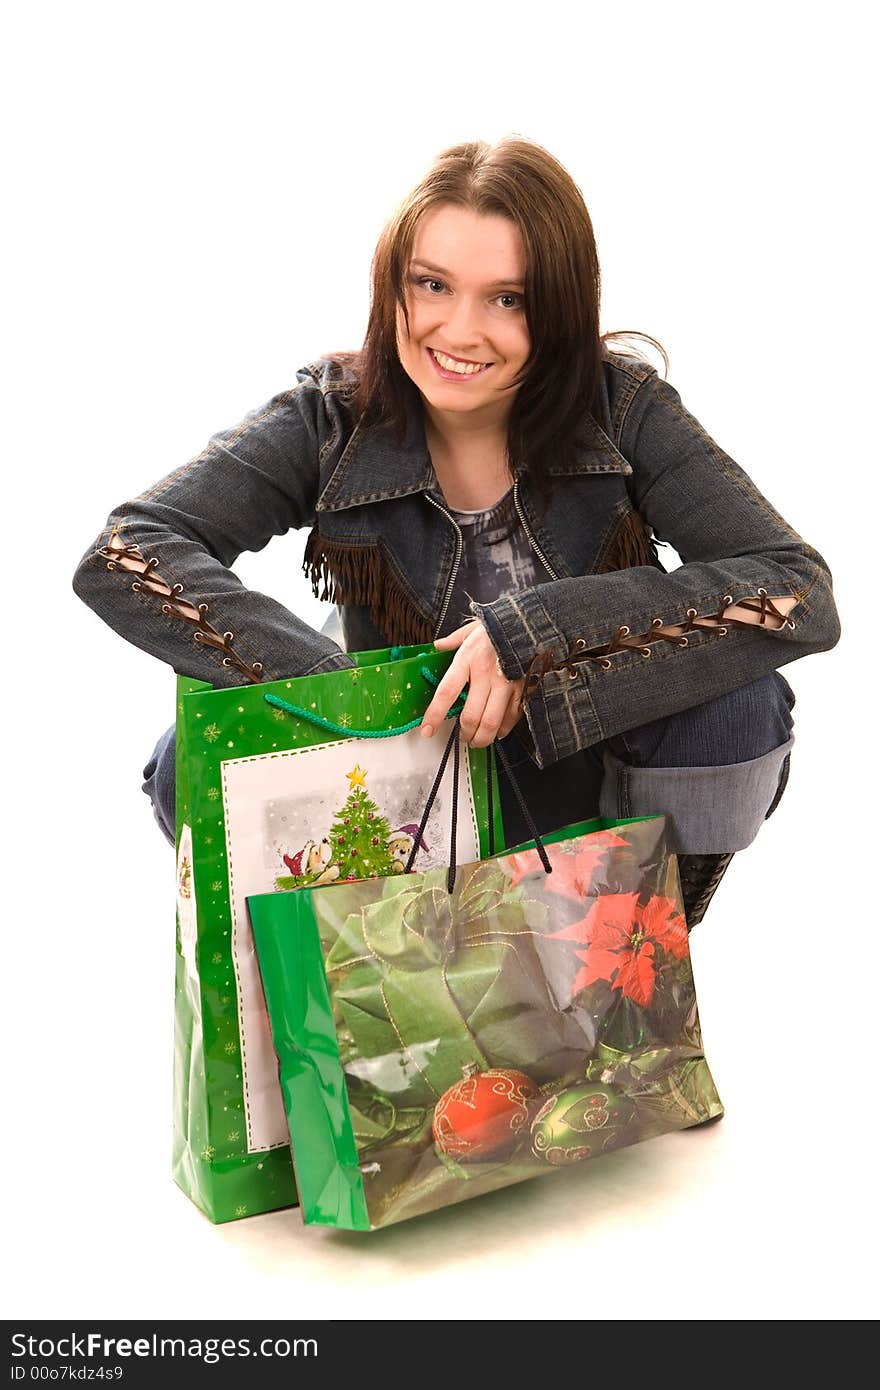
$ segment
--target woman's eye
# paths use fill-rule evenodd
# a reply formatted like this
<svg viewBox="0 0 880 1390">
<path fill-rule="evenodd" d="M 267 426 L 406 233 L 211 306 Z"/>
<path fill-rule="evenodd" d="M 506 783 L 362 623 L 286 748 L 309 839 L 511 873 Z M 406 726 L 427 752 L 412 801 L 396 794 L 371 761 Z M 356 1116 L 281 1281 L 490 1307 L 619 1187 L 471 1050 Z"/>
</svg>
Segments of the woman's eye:
<svg viewBox="0 0 880 1390">
<path fill-rule="evenodd" d="M 436 297 L 446 289 L 445 282 L 433 277 L 415 277 L 415 283 L 418 287 L 426 289 L 430 296 Z M 523 308 L 523 296 L 515 292 L 504 292 L 496 296 L 497 301 L 506 301 L 502 306 L 506 311 Z"/>
</svg>

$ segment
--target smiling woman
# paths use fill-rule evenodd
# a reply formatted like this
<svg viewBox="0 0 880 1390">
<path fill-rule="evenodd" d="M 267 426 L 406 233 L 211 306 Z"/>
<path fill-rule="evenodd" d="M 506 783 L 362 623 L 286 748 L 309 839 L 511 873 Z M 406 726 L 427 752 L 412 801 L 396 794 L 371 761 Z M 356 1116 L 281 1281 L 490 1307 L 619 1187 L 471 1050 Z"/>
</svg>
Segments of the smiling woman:
<svg viewBox="0 0 880 1390">
<path fill-rule="evenodd" d="M 370 316 L 360 350 L 321 355 L 298 371 L 295 383 L 210 440 L 202 453 L 114 511 L 76 569 L 75 591 L 120 633 L 184 673 L 226 686 L 352 666 L 348 652 L 430 640 L 455 654 L 423 720 L 429 737 L 463 691 L 462 733 L 475 748 L 502 739 L 541 832 L 601 813 L 614 817 L 666 812 L 676 838 L 690 926 L 699 919 L 733 852 L 749 845 L 786 788 L 795 697 L 778 668 L 836 644 L 840 628 L 828 566 L 685 407 L 676 389 L 617 335 L 600 331 L 600 270 L 593 229 L 581 191 L 561 164 L 539 145 L 514 135 L 493 145 L 475 140 L 443 150 L 389 220 L 373 254 Z M 244 589 L 230 568 L 237 556 L 294 527 L 311 526 L 304 561 L 317 595 L 338 605 L 342 649 L 273 599 Z M 173 734 L 167 731 L 144 772 L 160 825 L 174 839 Z M 527 838 L 519 807 L 501 786 L 507 843 Z M 668 573 L 659 560 L 656 540 L 669 542 L 683 562 Z"/>
<path fill-rule="evenodd" d="M 417 226 L 409 277 L 410 291 L 397 316 L 397 349 L 401 365 L 421 394 L 427 440 L 438 481 L 449 505 L 471 508 L 492 504 L 511 482 L 507 456 L 508 417 L 531 347 L 524 302 L 525 252 L 518 228 L 508 217 L 480 215 L 467 208 L 446 204 L 427 213 Z"/>
</svg>

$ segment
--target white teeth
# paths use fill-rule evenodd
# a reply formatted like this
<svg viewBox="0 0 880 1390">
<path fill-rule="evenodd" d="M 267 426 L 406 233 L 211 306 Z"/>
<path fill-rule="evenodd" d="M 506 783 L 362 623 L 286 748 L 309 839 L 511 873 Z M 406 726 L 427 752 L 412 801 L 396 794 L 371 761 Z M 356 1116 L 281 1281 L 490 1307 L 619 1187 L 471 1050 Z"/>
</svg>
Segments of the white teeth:
<svg viewBox="0 0 880 1390">
<path fill-rule="evenodd" d="M 430 350 L 440 366 L 445 370 L 452 371 L 460 375 L 471 375 L 483 370 L 487 364 L 465 364 L 456 361 L 432 349 Z"/>
</svg>

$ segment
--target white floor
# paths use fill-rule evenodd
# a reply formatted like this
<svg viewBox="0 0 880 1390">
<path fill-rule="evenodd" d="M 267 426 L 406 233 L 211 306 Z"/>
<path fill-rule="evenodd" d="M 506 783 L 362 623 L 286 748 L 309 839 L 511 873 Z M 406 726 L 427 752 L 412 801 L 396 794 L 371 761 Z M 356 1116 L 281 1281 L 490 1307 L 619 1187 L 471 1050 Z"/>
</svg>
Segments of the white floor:
<svg viewBox="0 0 880 1390">
<path fill-rule="evenodd" d="M 690 1319 L 855 1319 L 876 1315 L 873 1250 L 876 1246 L 876 1093 L 872 859 L 877 841 L 867 811 L 830 822 L 821 812 L 847 794 L 825 730 L 828 657 L 789 670 L 798 695 L 799 739 L 787 796 L 754 845 L 736 858 L 692 944 L 706 1053 L 728 1112 L 721 1123 L 658 1140 L 383 1231 L 359 1235 L 304 1228 L 295 1209 L 214 1228 L 178 1190 L 170 1178 L 170 1097 L 174 934 L 173 859 L 137 783 L 153 734 L 122 705 L 98 708 L 89 680 L 65 699 L 64 724 L 78 728 L 80 784 L 67 790 L 33 779 L 30 842 L 23 850 L 8 937 L 15 958 L 8 1001 L 14 1129 L 5 1147 L 4 1245 L 13 1258 L 7 1317 L 242 1317 Z M 157 663 L 139 697 L 159 703 L 167 675 Z M 141 673 L 149 663 L 121 643 L 118 660 Z M 36 808 L 58 796 L 52 825 Z"/>
</svg>

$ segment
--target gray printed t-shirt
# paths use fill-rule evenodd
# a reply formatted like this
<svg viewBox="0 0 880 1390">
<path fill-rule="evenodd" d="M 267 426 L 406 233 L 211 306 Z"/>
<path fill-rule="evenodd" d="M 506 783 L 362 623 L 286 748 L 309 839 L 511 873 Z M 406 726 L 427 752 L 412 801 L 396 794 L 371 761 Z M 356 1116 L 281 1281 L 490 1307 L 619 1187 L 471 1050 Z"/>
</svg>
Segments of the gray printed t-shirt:
<svg viewBox="0 0 880 1390">
<path fill-rule="evenodd" d="M 550 576 L 531 547 L 516 512 L 512 488 L 492 507 L 474 512 L 450 509 L 462 532 L 463 552 L 442 631 L 444 636 L 474 617 L 468 609 L 469 597 L 484 603 L 534 585 L 550 582 Z M 525 801 L 537 818 L 539 830 L 557 827 L 597 816 L 602 763 L 592 757 L 592 750 L 577 753 L 540 770 L 534 765 L 516 727 L 503 742 Z M 498 781 L 508 846 L 528 839 L 532 836 L 505 776 Z"/>
<path fill-rule="evenodd" d="M 468 607 L 470 599 L 487 604 L 502 596 L 547 581 L 549 576 L 530 545 L 517 516 L 512 487 L 490 508 L 473 511 L 450 510 L 461 530 L 463 546 L 461 558 L 443 628 L 443 636 L 474 618 Z"/>
</svg>

